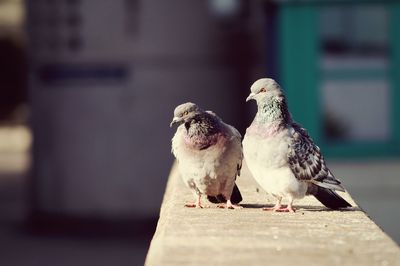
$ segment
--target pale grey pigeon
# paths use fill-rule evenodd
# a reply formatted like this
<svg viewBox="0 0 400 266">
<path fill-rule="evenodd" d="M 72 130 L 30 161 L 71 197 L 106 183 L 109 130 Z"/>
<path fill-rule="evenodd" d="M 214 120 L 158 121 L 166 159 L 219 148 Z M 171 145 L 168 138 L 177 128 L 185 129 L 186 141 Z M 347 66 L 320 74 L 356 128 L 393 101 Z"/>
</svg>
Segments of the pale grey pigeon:
<svg viewBox="0 0 400 266">
<path fill-rule="evenodd" d="M 336 179 L 326 165 L 323 157 L 318 146 L 313 143 L 306 130 L 294 122 L 288 110 L 285 97 L 278 83 L 268 78 L 256 80 L 251 87 L 251 92 L 246 101 L 253 99 L 257 102 L 258 110 L 253 122 L 247 129 L 243 141 L 244 156 L 249 169 L 253 176 L 262 188 L 277 199 L 275 207 L 263 209 L 267 210 L 293 212 L 295 211 L 292 205 L 294 199 L 300 199 L 307 195 L 313 195 L 326 206 L 332 209 L 337 209 L 352 206 L 333 190 L 344 191 L 340 181 Z M 287 207 L 282 206 L 280 201 L 284 198 L 288 199 Z"/>
<path fill-rule="evenodd" d="M 225 123 L 214 113 L 210 111 L 204 111 L 193 103 L 185 103 L 176 107 L 174 113 L 174 117 L 170 125 L 179 124 L 176 132 L 172 140 L 172 152 L 175 156 L 178 162 L 178 168 L 184 182 L 191 190 L 195 197 L 195 202 L 186 204 L 185 207 L 191 207 L 202 208 L 201 199 L 201 195 L 207 195 L 209 200 L 214 203 L 222 202 L 218 207 L 235 208 L 241 208 L 235 204 L 239 203 L 243 199 L 235 183 L 236 178 L 240 173 L 243 156 L 241 142 L 241 135 L 235 128 Z"/>
</svg>

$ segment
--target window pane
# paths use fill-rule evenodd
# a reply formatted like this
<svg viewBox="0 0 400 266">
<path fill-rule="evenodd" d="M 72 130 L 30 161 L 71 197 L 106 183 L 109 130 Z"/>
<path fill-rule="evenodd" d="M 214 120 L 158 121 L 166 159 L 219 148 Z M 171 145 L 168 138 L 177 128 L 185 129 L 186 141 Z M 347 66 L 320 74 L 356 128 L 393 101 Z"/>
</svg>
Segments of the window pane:
<svg viewBox="0 0 400 266">
<path fill-rule="evenodd" d="M 322 84 L 323 94 L 323 103 L 325 111 L 325 115 L 324 120 L 325 124 L 324 133 L 328 140 L 338 140 L 342 139 L 354 141 L 366 141 L 370 140 L 383 141 L 390 139 L 390 125 L 388 108 L 390 101 L 389 91 L 387 81 L 327 81 Z"/>
<path fill-rule="evenodd" d="M 320 68 L 322 77 L 321 90 L 324 128 L 323 132 L 325 140 L 332 141 L 338 140 L 353 141 L 385 141 L 390 139 L 390 88 L 388 78 L 389 61 L 388 56 L 388 17 L 387 10 L 382 6 L 377 5 L 353 6 L 347 6 L 340 7 L 323 7 L 320 18 L 321 24 L 320 34 L 321 38 L 321 47 Z"/>
</svg>

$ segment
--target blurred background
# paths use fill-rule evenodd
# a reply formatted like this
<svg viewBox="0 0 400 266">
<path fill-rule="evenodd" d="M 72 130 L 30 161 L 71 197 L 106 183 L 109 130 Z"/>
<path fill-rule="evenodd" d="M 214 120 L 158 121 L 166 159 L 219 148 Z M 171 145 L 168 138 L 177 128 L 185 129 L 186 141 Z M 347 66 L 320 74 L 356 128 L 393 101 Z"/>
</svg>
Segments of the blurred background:
<svg viewBox="0 0 400 266">
<path fill-rule="evenodd" d="M 244 102 L 253 81 L 261 77 L 274 77 L 285 89 L 293 117 L 307 128 L 328 159 L 330 168 L 343 182 L 357 202 L 395 241 L 400 242 L 400 214 L 397 210 L 400 199 L 400 106 L 400 1 L 316 1 L 211 0 L 205 1 L 183 0 L 113 0 L 0 0 L 0 265 L 143 265 L 149 242 L 154 232 L 166 183 L 173 158 L 170 152 L 170 140 L 175 130 L 168 127 L 175 106 L 186 101 L 197 102 L 201 107 L 214 111 L 243 133 L 255 114 L 255 104 Z"/>
</svg>

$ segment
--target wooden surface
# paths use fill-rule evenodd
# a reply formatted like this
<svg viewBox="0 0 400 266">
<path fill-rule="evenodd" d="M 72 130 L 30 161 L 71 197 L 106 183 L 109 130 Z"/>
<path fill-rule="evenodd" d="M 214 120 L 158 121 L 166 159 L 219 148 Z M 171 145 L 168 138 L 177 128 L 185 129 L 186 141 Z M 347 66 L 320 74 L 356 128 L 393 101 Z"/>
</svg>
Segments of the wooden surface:
<svg viewBox="0 0 400 266">
<path fill-rule="evenodd" d="M 296 213 L 276 213 L 263 211 L 259 209 L 268 205 L 272 206 L 274 201 L 261 190 L 250 175 L 245 164 L 241 176 L 237 182 L 244 199 L 241 205 L 245 208 L 237 210 L 218 209 L 215 205 L 203 200 L 210 208 L 203 209 L 193 209 L 183 207 L 184 203 L 193 200 L 191 192 L 182 182 L 176 167 L 172 168 L 163 202 L 161 209 L 159 222 L 146 259 L 146 265 L 306 265 L 400 265 L 400 250 L 398 245 L 394 242 L 361 210 L 357 206 L 348 193 L 341 193 L 354 207 L 345 211 L 334 211 L 326 209 L 313 197 L 307 197 L 302 200 L 295 201 Z"/>
</svg>

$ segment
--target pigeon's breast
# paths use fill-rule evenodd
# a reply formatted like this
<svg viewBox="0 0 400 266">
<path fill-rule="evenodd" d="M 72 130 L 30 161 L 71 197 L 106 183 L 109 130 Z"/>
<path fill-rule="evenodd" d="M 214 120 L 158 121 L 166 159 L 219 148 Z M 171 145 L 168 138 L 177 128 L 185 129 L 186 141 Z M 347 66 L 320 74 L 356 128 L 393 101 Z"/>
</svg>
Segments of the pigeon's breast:
<svg viewBox="0 0 400 266">
<path fill-rule="evenodd" d="M 208 148 L 216 144 L 221 141 L 224 137 L 225 136 L 221 133 L 214 134 L 208 136 L 203 134 L 191 136 L 184 132 L 183 137 L 186 146 L 191 149 L 199 150 L 203 150 Z"/>
<path fill-rule="evenodd" d="M 179 139 L 175 139 L 176 143 L 175 154 L 178 160 L 179 164 L 178 166 L 183 179 L 189 185 L 194 186 L 202 193 L 209 195 L 216 195 L 220 193 L 220 184 L 231 178 L 233 183 L 236 174 L 238 161 L 240 161 L 241 153 L 240 142 L 235 146 L 227 134 L 223 133 L 219 133 L 214 136 L 213 145 L 210 146 L 204 149 L 198 149 L 191 141 L 189 144 L 187 138 L 182 134 Z"/>
<path fill-rule="evenodd" d="M 255 121 L 248 127 L 246 131 L 246 135 L 257 136 L 263 139 L 271 138 L 275 136 L 282 131 L 282 126 L 280 122 L 278 121 L 275 123 L 271 123 L 267 125 L 263 123 L 257 122 Z"/>
<path fill-rule="evenodd" d="M 258 167 L 267 169 L 274 168 L 279 168 L 283 166 L 287 165 L 287 156 L 290 138 L 287 130 L 278 130 L 275 127 L 271 128 L 266 127 L 263 131 L 263 128 L 258 126 L 254 127 L 250 127 L 247 131 L 243 141 L 243 150 L 246 160 L 249 165 L 254 164 Z"/>
<path fill-rule="evenodd" d="M 294 197 L 301 197 L 296 194 L 299 189 L 300 184 L 297 181 L 288 165 L 288 150 L 290 138 L 288 131 L 285 129 L 267 137 L 262 134 L 252 134 L 248 130 L 243 141 L 243 150 L 246 162 L 249 169 L 255 179 L 265 191 L 282 196 L 290 190 Z"/>
</svg>

